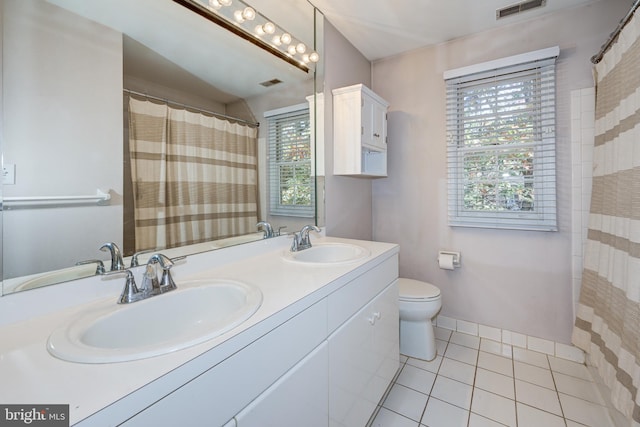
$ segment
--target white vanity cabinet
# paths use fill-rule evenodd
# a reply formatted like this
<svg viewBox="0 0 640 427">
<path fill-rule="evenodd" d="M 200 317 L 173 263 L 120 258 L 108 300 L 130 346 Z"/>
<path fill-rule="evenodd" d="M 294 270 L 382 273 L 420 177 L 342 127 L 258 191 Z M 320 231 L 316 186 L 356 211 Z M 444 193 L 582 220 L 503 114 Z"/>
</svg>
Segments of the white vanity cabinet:
<svg viewBox="0 0 640 427">
<path fill-rule="evenodd" d="M 387 175 L 387 112 L 389 104 L 379 96 L 362 84 L 332 90 L 333 91 L 334 165 L 334 174 L 370 177 L 383 177 Z"/>
<path fill-rule="evenodd" d="M 365 275 L 354 282 L 352 287 L 346 287 L 329 297 L 329 324 L 340 322 L 347 311 L 343 309 L 348 301 L 369 301 L 366 305 L 337 328 L 328 338 L 329 348 L 329 410 L 331 427 L 341 427 L 362 426 L 366 424 L 399 368 L 399 335 L 397 275 L 392 274 L 392 263 L 386 263 L 371 271 L 377 276 Z M 378 291 L 383 284 L 387 284 L 382 291 Z"/>
<path fill-rule="evenodd" d="M 286 427 L 308 426 L 313 427 L 339 426 L 344 427 L 365 426 L 399 368 L 399 323 L 397 300 L 398 256 L 395 252 L 371 262 L 370 267 L 347 272 L 339 278 L 340 285 L 328 283 L 326 291 L 313 302 L 300 305 L 300 310 L 234 353 L 210 366 L 206 362 L 207 353 L 185 365 L 195 364 L 200 368 L 188 369 L 193 375 L 145 408 L 137 408 L 137 413 L 121 424 L 118 420 L 112 425 L 139 426 Z M 89 417 L 81 425 L 98 425 L 100 418 Z"/>
<path fill-rule="evenodd" d="M 288 426 L 323 427 L 328 426 L 328 379 L 327 375 L 328 365 L 328 344 L 324 342 L 294 367 L 238 414 L 235 418 L 237 427 L 284 427 Z"/>
</svg>

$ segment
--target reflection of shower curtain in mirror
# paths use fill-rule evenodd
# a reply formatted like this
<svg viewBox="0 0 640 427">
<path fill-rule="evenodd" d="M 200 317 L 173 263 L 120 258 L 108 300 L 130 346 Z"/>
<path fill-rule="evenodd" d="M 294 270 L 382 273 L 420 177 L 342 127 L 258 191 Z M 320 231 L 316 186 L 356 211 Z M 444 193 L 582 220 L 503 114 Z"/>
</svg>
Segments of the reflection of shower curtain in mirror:
<svg viewBox="0 0 640 427">
<path fill-rule="evenodd" d="M 140 250 L 179 246 L 254 232 L 257 219 L 257 129 L 192 112 L 131 97 L 129 102 L 131 171 L 132 176 L 135 216 L 135 250 Z"/>
</svg>

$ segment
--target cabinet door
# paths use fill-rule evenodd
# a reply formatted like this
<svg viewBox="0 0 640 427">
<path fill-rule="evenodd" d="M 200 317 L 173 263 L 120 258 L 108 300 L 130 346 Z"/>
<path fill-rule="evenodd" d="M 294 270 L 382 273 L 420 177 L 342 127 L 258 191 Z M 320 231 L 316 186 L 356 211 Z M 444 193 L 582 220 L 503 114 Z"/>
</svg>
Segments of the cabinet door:
<svg viewBox="0 0 640 427">
<path fill-rule="evenodd" d="M 367 148 L 376 151 L 386 151 L 386 119 L 387 107 L 379 102 L 367 93 L 363 92 L 362 95 L 362 145 Z"/>
<path fill-rule="evenodd" d="M 329 425 L 333 427 L 343 427 L 362 426 L 366 424 L 393 378 L 399 366 L 399 325 L 397 303 L 397 286 L 395 281 L 333 333 L 329 338 Z"/>
<path fill-rule="evenodd" d="M 235 417 L 238 427 L 297 427 L 301 426 L 316 427 L 326 427 L 328 423 L 328 355 L 327 344 L 325 341 L 244 409 Z"/>
<path fill-rule="evenodd" d="M 382 150 L 387 150 L 387 106 L 375 102 L 372 108 L 372 145 Z"/>
</svg>

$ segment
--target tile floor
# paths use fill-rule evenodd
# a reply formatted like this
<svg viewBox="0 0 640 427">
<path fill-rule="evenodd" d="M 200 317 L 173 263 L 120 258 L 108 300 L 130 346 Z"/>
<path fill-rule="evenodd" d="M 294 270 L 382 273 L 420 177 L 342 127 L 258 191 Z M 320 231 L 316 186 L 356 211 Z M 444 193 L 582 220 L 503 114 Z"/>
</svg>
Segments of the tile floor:
<svg viewBox="0 0 640 427">
<path fill-rule="evenodd" d="M 525 349 L 511 346 L 469 335 L 436 327 L 438 355 L 434 361 L 429 362 L 401 356 L 401 371 L 370 426 L 377 427 L 496 427 L 502 426 L 527 427 L 608 427 L 614 425 L 585 365 Z"/>
</svg>

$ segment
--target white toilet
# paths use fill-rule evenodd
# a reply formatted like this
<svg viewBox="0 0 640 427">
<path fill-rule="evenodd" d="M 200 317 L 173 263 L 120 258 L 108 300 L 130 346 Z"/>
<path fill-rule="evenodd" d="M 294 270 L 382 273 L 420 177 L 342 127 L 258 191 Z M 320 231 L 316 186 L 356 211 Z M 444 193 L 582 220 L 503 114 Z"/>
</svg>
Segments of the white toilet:
<svg viewBox="0 0 640 427">
<path fill-rule="evenodd" d="M 434 332 L 431 320 L 439 311 L 442 305 L 440 289 L 432 284 L 412 279 L 400 278 L 398 282 L 399 290 L 400 343 L 400 353 L 407 356 L 430 361 L 436 357 L 436 349 Z"/>
</svg>

